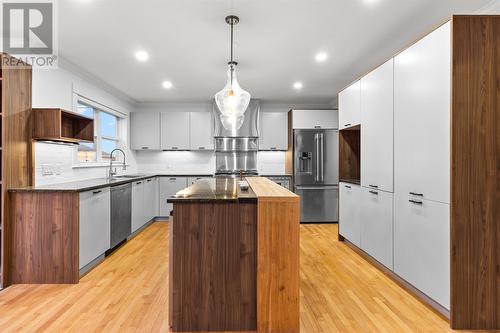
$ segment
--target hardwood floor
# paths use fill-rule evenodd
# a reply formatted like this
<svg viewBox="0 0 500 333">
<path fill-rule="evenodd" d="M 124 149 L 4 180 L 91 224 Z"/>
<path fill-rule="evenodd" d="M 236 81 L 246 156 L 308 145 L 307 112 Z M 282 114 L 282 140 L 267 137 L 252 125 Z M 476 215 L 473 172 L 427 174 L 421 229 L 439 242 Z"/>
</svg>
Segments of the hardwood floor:
<svg viewBox="0 0 500 333">
<path fill-rule="evenodd" d="M 0 292 L 0 332 L 168 332 L 168 326 L 168 264 L 167 224 L 159 222 L 153 224 L 117 251 L 103 263 L 84 277 L 78 285 L 16 285 Z M 301 225 L 301 288 L 300 292 L 301 332 L 321 332 L 451 332 L 448 323 L 406 292 L 344 244 L 337 241 L 337 225 Z"/>
</svg>

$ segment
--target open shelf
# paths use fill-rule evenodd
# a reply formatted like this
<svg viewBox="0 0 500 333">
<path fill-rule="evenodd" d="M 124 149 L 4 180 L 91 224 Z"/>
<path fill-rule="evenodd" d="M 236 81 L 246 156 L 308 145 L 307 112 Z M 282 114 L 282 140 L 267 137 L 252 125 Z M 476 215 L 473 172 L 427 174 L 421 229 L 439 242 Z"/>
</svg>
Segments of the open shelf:
<svg viewBox="0 0 500 333">
<path fill-rule="evenodd" d="M 73 112 L 60 109 L 33 109 L 34 115 L 34 122 L 33 139 L 38 140 L 46 140 L 72 143 L 89 142 L 94 142 L 94 120 Z"/>
<path fill-rule="evenodd" d="M 360 163 L 361 159 L 360 155 L 361 151 L 361 128 L 360 125 L 341 130 L 339 133 L 339 177 L 340 181 L 356 184 L 360 184 L 361 173 L 360 172 Z"/>
</svg>

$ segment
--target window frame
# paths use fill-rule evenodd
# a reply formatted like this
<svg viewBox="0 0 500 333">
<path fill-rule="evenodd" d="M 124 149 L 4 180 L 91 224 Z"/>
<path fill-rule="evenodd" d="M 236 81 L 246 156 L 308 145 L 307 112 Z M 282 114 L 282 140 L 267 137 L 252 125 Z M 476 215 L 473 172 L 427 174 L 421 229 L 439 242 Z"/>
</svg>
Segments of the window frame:
<svg viewBox="0 0 500 333">
<path fill-rule="evenodd" d="M 87 162 L 78 160 L 78 147 L 75 151 L 73 167 L 97 167 L 109 165 L 109 160 L 103 159 L 102 140 L 107 140 L 116 142 L 116 147 L 121 148 L 125 147 L 126 143 L 125 131 L 127 115 L 112 109 L 106 106 L 89 99 L 77 94 L 74 94 L 74 112 L 78 112 L 78 104 L 84 104 L 94 109 L 94 142 L 96 154 L 96 160 Z M 101 134 L 101 113 L 105 113 L 110 115 L 116 117 L 116 137 L 112 137 Z"/>
</svg>

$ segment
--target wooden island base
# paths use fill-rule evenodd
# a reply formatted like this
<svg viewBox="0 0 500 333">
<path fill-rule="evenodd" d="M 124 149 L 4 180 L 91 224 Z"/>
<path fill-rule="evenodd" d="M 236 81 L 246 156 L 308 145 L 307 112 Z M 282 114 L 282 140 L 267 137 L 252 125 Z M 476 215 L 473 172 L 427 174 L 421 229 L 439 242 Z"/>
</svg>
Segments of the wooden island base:
<svg viewBox="0 0 500 333">
<path fill-rule="evenodd" d="M 168 200 L 174 204 L 173 218 L 170 224 L 170 295 L 170 325 L 173 331 L 246 331 L 269 332 L 299 332 L 299 197 L 265 178 L 252 177 L 246 179 L 251 188 L 248 192 L 241 192 L 235 180 L 230 178 L 208 179 L 199 181 L 187 189 L 180 192 L 178 198 Z"/>
</svg>

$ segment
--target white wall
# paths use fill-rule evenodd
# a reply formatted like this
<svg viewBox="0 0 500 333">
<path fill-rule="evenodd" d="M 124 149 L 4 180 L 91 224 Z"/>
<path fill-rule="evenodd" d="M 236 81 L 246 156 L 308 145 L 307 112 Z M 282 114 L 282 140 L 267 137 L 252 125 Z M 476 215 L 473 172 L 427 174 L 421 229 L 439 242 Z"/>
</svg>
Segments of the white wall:
<svg viewBox="0 0 500 333">
<path fill-rule="evenodd" d="M 34 108 L 62 108 L 68 110 L 74 110 L 74 93 L 126 115 L 135 109 L 135 104 L 125 96 L 115 91 L 98 80 L 79 70 L 72 65 L 62 62 L 58 69 L 33 69 L 32 103 Z M 35 185 L 40 185 L 93 178 L 105 177 L 107 169 L 105 166 L 80 168 L 73 165 L 77 147 L 73 145 L 37 142 L 34 149 L 35 155 Z M 135 154 L 128 150 L 128 118 L 124 123 L 124 146 L 129 166 L 129 172 L 136 172 L 137 168 L 135 160 Z"/>
</svg>

